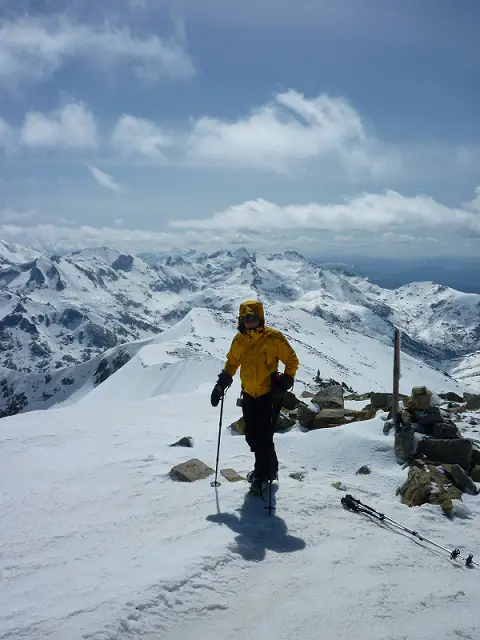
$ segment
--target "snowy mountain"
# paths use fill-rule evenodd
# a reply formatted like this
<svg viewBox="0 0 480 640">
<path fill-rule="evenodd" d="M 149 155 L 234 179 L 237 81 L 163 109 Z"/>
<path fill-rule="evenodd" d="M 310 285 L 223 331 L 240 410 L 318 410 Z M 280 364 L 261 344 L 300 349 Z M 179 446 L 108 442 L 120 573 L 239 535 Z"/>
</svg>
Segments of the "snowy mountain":
<svg viewBox="0 0 480 640">
<path fill-rule="evenodd" d="M 266 303 L 268 323 L 272 304 L 283 303 L 286 317 L 300 309 L 323 319 L 333 331 L 352 330 L 391 346 L 394 325 L 403 329 L 402 347 L 405 352 L 447 372 L 477 350 L 480 333 L 480 295 L 462 293 L 432 283 L 412 284 L 394 291 L 382 289 L 365 279 L 340 270 L 324 270 L 293 251 L 280 254 L 250 254 L 244 249 L 206 254 L 193 251 L 174 251 L 167 254 L 132 256 L 107 248 L 87 249 L 64 255 L 47 255 L 1 242 L 0 247 L 0 365 L 9 371 L 3 371 L 4 400 L 22 393 L 32 396 L 30 404 L 38 401 L 38 393 L 52 394 L 49 375 L 61 381 L 53 386 L 65 396 L 64 379 L 82 380 L 95 371 L 103 352 L 125 353 L 124 345 L 153 338 L 187 316 L 193 309 L 206 308 L 235 316 L 241 299 L 258 297 Z M 463 376 L 462 381 L 475 387 L 479 377 Z M 25 374 L 32 374 L 37 391 L 27 384 Z M 86 365 L 73 374 L 74 365 Z"/>
<path fill-rule="evenodd" d="M 449 548 L 479 557 L 478 528 L 480 496 L 463 494 L 451 518 L 446 518 L 439 505 L 405 506 L 396 494 L 409 472 L 395 461 L 392 435 L 383 435 L 382 410 L 372 419 L 336 428 L 305 431 L 298 426 L 274 438 L 280 462 L 280 478 L 274 492 L 275 513 L 269 517 L 260 498 L 245 498 L 246 482 L 228 483 L 222 475 L 217 490 L 209 484 L 215 475 L 192 483 L 175 482 L 168 474 L 174 465 L 196 457 L 215 469 L 220 409 L 210 407 L 210 391 L 235 327 L 234 315 L 206 309 L 192 310 L 170 329 L 132 348 L 130 360 L 95 388 L 80 379 L 68 386 L 77 392 L 48 410 L 24 413 L 0 420 L 0 638 L 7 640 L 83 639 L 96 640 L 221 638 L 225 640 L 318 640 L 385 640 L 478 637 L 478 566 L 470 570 L 445 552 L 374 519 L 344 510 L 339 500 L 348 492 L 406 526 Z M 278 301 L 268 309 L 274 323 L 289 335 L 302 363 L 294 390 L 298 396 L 317 368 L 360 391 L 390 388 L 391 348 L 379 341 Z M 221 434 L 220 469 L 230 467 L 244 474 L 252 468 L 252 455 L 243 438 L 233 435 L 226 427 L 240 416 L 234 401 L 240 384 L 237 375 L 225 402 Z M 401 392 L 410 392 L 412 385 L 425 384 L 436 391 L 458 388 L 453 381 L 406 354 L 402 359 Z M 170 447 L 182 436 L 192 436 L 194 448 Z M 457 423 L 464 434 L 476 434 L 467 420 Z M 367 476 L 356 472 L 365 464 L 372 471 Z"/>
<path fill-rule="evenodd" d="M 7 369 L 0 369 L 0 416 L 13 415 L 18 412 L 49 408 L 55 404 L 77 401 L 84 396 L 95 398 L 97 386 L 103 398 L 110 387 L 109 377 L 115 372 L 112 400 L 118 392 L 119 379 L 125 381 L 120 397 L 128 399 L 130 385 L 136 398 L 162 391 L 176 380 L 176 369 L 183 370 L 185 362 L 207 363 L 203 371 L 203 376 L 213 384 L 223 365 L 225 357 L 236 329 L 237 320 L 235 315 L 206 309 L 194 309 L 172 327 L 155 337 L 116 347 L 84 363 L 44 373 L 27 374 Z M 301 362 L 296 385 L 308 386 L 319 369 L 323 378 L 340 379 L 360 393 L 372 391 L 390 391 L 392 382 L 392 349 L 389 345 L 284 303 L 273 303 L 269 309 L 269 316 L 273 324 L 287 335 L 298 355 Z M 463 386 L 452 378 L 407 354 L 402 355 L 402 387 L 406 393 L 414 386 L 427 378 L 435 390 L 462 392 Z M 162 364 L 161 368 L 148 366 L 151 354 Z M 196 376 L 202 376 L 201 366 Z"/>
</svg>

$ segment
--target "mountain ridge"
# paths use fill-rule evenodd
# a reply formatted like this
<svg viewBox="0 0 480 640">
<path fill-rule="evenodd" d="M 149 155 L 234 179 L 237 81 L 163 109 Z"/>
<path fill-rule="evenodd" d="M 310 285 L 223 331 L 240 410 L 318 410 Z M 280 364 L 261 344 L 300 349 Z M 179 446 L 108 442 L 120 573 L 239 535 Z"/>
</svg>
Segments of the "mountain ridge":
<svg viewBox="0 0 480 640">
<path fill-rule="evenodd" d="M 461 373 L 462 384 L 478 384 L 478 375 L 471 365 L 480 337 L 480 295 L 462 293 L 436 283 L 412 283 L 394 291 L 382 289 L 364 277 L 337 270 L 322 268 L 295 251 L 272 253 L 249 252 L 244 248 L 211 253 L 183 250 L 153 254 L 128 255 L 111 248 L 82 249 L 69 253 L 44 255 L 26 248 L 1 242 L 0 247 L 0 365 L 8 372 L 15 371 L 19 374 L 45 374 L 97 360 L 103 354 L 130 344 L 154 338 L 197 308 L 211 309 L 235 317 L 240 300 L 254 297 L 262 299 L 266 305 L 267 321 L 270 308 L 277 303 L 284 304 L 287 315 L 298 309 L 323 319 L 333 332 L 337 327 L 355 331 L 391 347 L 395 326 L 402 330 L 402 351 L 442 371 Z"/>
</svg>

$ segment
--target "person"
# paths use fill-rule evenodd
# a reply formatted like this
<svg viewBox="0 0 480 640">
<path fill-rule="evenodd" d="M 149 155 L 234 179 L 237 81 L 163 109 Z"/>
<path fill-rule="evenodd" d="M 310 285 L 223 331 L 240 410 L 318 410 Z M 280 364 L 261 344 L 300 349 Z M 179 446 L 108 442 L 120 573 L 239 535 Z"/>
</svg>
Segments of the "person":
<svg viewBox="0 0 480 640">
<path fill-rule="evenodd" d="M 232 341 L 225 363 L 211 394 L 211 404 L 216 407 L 228 387 L 232 384 L 234 376 L 239 367 L 242 391 L 241 398 L 242 412 L 245 424 L 245 439 L 255 457 L 254 469 L 248 476 L 252 492 L 261 492 L 268 482 L 278 478 L 278 460 L 274 444 L 274 432 L 280 412 L 283 395 L 293 386 L 299 363 L 298 357 L 286 338 L 280 331 L 265 325 L 263 304 L 257 300 L 250 300 L 240 304 L 238 320 L 238 331 Z M 285 365 L 284 372 L 279 374 L 278 367 L 279 360 Z"/>
</svg>

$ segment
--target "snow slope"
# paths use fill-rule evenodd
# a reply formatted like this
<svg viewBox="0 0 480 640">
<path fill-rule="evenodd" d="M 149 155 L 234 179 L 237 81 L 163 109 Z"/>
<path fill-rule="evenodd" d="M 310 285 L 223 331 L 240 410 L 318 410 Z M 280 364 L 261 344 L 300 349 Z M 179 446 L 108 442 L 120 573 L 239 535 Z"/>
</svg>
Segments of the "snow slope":
<svg viewBox="0 0 480 640">
<path fill-rule="evenodd" d="M 220 348 L 181 360 L 170 355 L 183 347 L 191 328 L 210 321 L 212 312 L 199 311 L 197 318 L 185 319 L 166 343 L 158 340 L 141 348 L 123 368 L 73 405 L 8 417 L 0 422 L 0 573 L 0 639 L 5 640 L 119 640 L 135 638 L 177 640 L 208 637 L 226 640 L 312 640 L 323 639 L 389 640 L 478 639 L 480 630 L 478 614 L 479 568 L 468 569 L 436 549 L 341 508 L 341 495 L 330 483 L 339 480 L 356 497 L 448 547 L 480 557 L 479 536 L 480 497 L 466 496 L 458 517 L 448 521 L 437 507 L 427 506 L 410 509 L 400 504 L 394 492 L 407 475 L 394 461 L 392 437 L 382 434 L 381 412 L 372 421 L 305 433 L 297 429 L 275 436 L 281 469 L 274 516 L 269 517 L 260 500 L 245 499 L 245 483 L 231 484 L 224 479 L 217 491 L 209 485 L 213 477 L 187 485 L 170 480 L 167 473 L 173 465 L 195 456 L 215 467 L 219 410 L 210 406 L 211 377 L 230 330 L 214 337 Z M 226 426 L 238 416 L 234 389 L 227 392 L 219 464 L 246 473 L 253 459 L 242 437 L 231 435 Z M 367 365 L 355 361 L 349 379 L 360 390 L 383 378 L 380 343 L 352 333 L 343 336 L 342 357 L 350 358 L 370 344 L 378 350 Z M 437 373 L 408 364 L 402 384 L 441 382 Z M 194 449 L 172 448 L 168 445 L 185 435 L 194 437 Z M 325 374 L 339 371 L 326 352 Z M 319 357 L 305 350 L 301 356 L 309 366 Z M 358 468 L 368 463 L 371 475 L 355 475 Z M 321 320 L 312 316 L 310 330 L 320 331 Z M 303 483 L 290 477 L 293 471 L 305 473 Z M 300 351 L 304 337 L 293 336 Z"/>
<path fill-rule="evenodd" d="M 454 377 L 460 382 L 464 382 L 469 389 L 480 393 L 480 351 L 478 351 L 469 355 L 454 361 L 453 360 L 451 372 Z"/>
</svg>

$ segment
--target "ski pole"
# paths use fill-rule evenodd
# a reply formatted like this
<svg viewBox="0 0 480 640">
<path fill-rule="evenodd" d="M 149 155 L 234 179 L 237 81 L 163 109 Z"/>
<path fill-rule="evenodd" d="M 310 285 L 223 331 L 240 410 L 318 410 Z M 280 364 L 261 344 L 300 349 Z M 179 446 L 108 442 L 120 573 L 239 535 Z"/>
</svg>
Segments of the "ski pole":
<svg viewBox="0 0 480 640">
<path fill-rule="evenodd" d="M 221 485 L 221 483 L 217 481 L 218 475 L 219 457 L 220 449 L 221 433 L 222 425 L 223 411 L 225 392 L 222 394 L 221 401 L 220 413 L 219 426 L 218 437 L 217 450 L 216 465 L 215 476 L 215 480 L 210 483 L 212 487 L 217 487 Z"/>
<path fill-rule="evenodd" d="M 265 506 L 264 509 L 268 509 L 269 511 L 269 516 L 273 515 L 272 514 L 272 509 L 273 511 L 277 510 L 272 505 L 272 486 L 273 482 L 271 479 L 269 482 L 269 502 L 268 506 Z"/>
<path fill-rule="evenodd" d="M 451 550 L 422 535 L 415 531 L 410 529 L 398 522 L 369 506 L 363 503 L 349 494 L 341 498 L 342 504 L 353 511 L 367 514 L 372 516 L 381 521 L 384 521 L 390 523 L 420 540 L 427 542 L 438 548 L 443 550 L 450 554 L 451 559 L 459 558 L 465 561 L 466 566 L 470 567 L 479 564 L 473 561 L 473 554 L 469 554 L 466 558 L 460 554 L 459 549 Z"/>
</svg>

